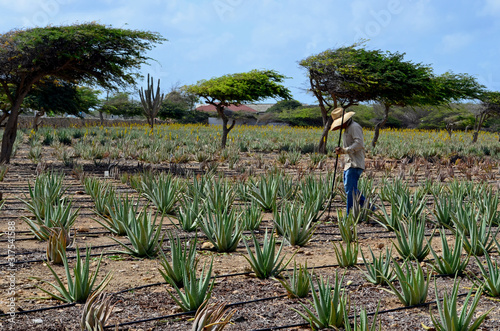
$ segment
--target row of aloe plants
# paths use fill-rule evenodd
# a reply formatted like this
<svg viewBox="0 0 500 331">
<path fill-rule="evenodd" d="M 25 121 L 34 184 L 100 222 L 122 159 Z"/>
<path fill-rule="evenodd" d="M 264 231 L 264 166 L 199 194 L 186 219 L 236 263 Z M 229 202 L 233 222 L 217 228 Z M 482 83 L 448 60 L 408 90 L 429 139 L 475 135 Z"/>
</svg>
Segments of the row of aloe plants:
<svg viewBox="0 0 500 331">
<path fill-rule="evenodd" d="M 228 193 L 229 189 L 216 189 L 215 192 L 210 195 L 211 193 L 208 193 L 208 201 L 210 201 L 206 204 L 208 205 L 207 211 L 211 209 L 216 212 L 222 212 L 222 214 L 226 213 L 230 213 L 232 209 L 228 209 L 227 206 L 232 204 L 221 203 L 221 201 L 226 201 L 228 196 L 227 191 Z M 149 240 L 149 242 L 158 242 L 158 238 L 157 234 L 159 233 L 159 228 L 161 227 L 161 223 L 160 222 L 160 227 L 155 228 L 154 223 L 155 222 L 151 222 L 151 218 L 145 218 L 145 220 L 143 223 L 144 226 L 140 226 L 135 228 L 135 229 L 132 233 L 142 233 L 143 235 L 142 236 L 138 236 L 137 242 L 140 243 L 142 242 L 143 238 L 145 238 L 149 239 L 153 238 L 153 240 Z M 407 273 L 405 274 L 411 274 L 413 278 L 421 280 L 422 279 L 421 274 L 422 273 L 417 271 L 415 272 L 409 267 L 405 264 L 406 269 Z M 149 229 L 155 229 L 155 232 L 154 230 L 155 235 L 151 236 L 152 231 L 146 231 L 141 232 L 140 228 L 147 228 L 149 224 Z M 414 236 L 410 234 L 410 230 L 405 230 L 407 234 L 400 237 L 404 238 L 411 238 Z M 416 226 L 412 233 L 422 233 L 421 229 L 417 227 Z M 418 220 L 412 220 L 414 221 L 409 223 L 410 225 L 415 224 L 423 224 L 423 222 L 419 222 Z M 396 269 L 396 274 L 400 274 L 403 275 L 402 269 L 400 268 L 398 273 L 398 269 Z M 227 183 L 222 183 L 224 181 L 220 179 L 218 180 L 220 180 L 222 184 L 218 185 L 227 185 Z M 418 256 L 405 256 L 407 257 L 411 257 L 415 258 L 419 260 Z M 156 247 L 157 251 L 150 255 L 153 256 L 157 254 L 158 248 Z M 401 297 L 404 297 L 404 294 L 399 293 Z M 131 237 L 133 236 L 128 235 L 130 240 L 132 241 Z M 217 231 L 216 230 L 212 230 L 212 232 L 216 233 Z M 36 189 L 31 190 L 31 187 L 30 189 L 30 193 Z M 209 223 L 218 223 L 213 221 Z M 211 192 L 210 189 L 206 192 Z M 62 195 L 60 195 L 59 198 L 60 200 Z M 129 246 L 123 245 L 124 247 L 128 247 Z M 201 278 L 206 279 L 206 276 Z M 47 193 L 48 197 L 49 196 L 51 195 Z M 148 215 L 145 212 L 144 215 Z M 222 225 L 225 222 L 221 222 Z M 411 226 L 410 229 L 414 229 Z M 401 244 L 401 242 L 399 246 L 403 246 Z M 404 225 L 402 228 L 405 229 Z M 415 246 L 413 245 L 408 245 L 411 246 Z M 136 223 L 138 222 L 134 222 L 132 223 Z M 396 292 L 395 288 L 394 291 Z M 211 266 L 210 269 L 211 271 Z"/>
</svg>

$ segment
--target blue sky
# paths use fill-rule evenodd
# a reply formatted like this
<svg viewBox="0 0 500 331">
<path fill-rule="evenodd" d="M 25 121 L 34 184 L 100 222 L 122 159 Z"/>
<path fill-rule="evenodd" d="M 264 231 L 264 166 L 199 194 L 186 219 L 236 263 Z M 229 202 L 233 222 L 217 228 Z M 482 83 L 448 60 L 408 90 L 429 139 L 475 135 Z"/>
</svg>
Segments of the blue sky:
<svg viewBox="0 0 500 331">
<path fill-rule="evenodd" d="M 16 28 L 68 24 L 93 21 L 112 26 L 158 32 L 169 40 L 147 54 L 158 61 L 142 69 L 143 74 L 151 73 L 155 79 L 160 78 L 162 87 L 166 92 L 174 85 L 193 84 L 200 80 L 255 69 L 274 69 L 289 77 L 284 84 L 290 88 L 295 99 L 305 103 L 315 103 L 314 97 L 306 93 L 307 81 L 305 71 L 297 65 L 301 59 L 328 49 L 350 45 L 362 38 L 369 39 L 366 48 L 406 53 L 406 59 L 431 65 L 437 75 L 449 71 L 472 74 L 490 90 L 500 91 L 500 0 L 453 1 L 449 0 L 309 0 L 162 0 L 0 0 L 0 29 L 2 33 Z"/>
</svg>

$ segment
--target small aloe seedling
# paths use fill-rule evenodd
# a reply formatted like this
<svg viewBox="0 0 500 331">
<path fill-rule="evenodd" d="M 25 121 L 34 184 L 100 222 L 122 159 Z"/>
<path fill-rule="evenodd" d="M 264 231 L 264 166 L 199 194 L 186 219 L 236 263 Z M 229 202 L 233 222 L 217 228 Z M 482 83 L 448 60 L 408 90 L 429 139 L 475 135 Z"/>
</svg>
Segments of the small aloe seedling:
<svg viewBox="0 0 500 331">
<path fill-rule="evenodd" d="M 461 236 L 455 236 L 455 243 L 453 248 L 449 247 L 446 237 L 446 235 L 443 228 L 440 232 L 441 241 L 442 245 L 442 254 L 438 255 L 430 245 L 431 252 L 434 257 L 433 269 L 440 275 L 446 275 L 450 276 L 460 274 L 462 274 L 468 264 L 470 258 L 469 254 L 463 261 L 462 258 L 463 240 Z"/>
<path fill-rule="evenodd" d="M 180 288 L 183 287 L 184 274 L 188 268 L 192 268 L 196 269 L 198 262 L 196 255 L 196 246 L 197 240 L 195 239 L 189 242 L 189 244 L 182 244 L 180 238 L 177 236 L 175 237 L 169 232 L 170 252 L 170 258 L 171 262 L 169 262 L 161 249 L 162 255 L 160 262 L 162 269 L 158 269 L 165 281 L 172 285 L 174 284 Z"/>
<path fill-rule="evenodd" d="M 468 293 L 463 304 L 460 315 L 457 310 L 457 302 L 459 286 L 459 282 L 455 279 L 452 292 L 450 296 L 446 293 L 444 293 L 442 304 L 438 295 L 437 286 L 435 286 L 437 305 L 439 316 L 439 321 L 430 310 L 431 319 L 436 330 L 439 331 L 473 331 L 478 329 L 493 308 L 478 317 L 472 323 L 475 313 L 475 311 L 479 302 L 482 288 L 479 288 L 469 306 L 469 302 L 473 294 L 472 288 Z"/>
<path fill-rule="evenodd" d="M 311 282 L 312 274 L 308 270 L 306 261 L 305 266 L 294 264 L 293 273 L 288 275 L 283 279 L 278 279 L 283 286 L 286 290 L 289 298 L 302 298 L 306 297 L 311 289 Z"/>
<path fill-rule="evenodd" d="M 107 323 L 115 305 L 111 305 L 111 295 L 108 295 L 103 292 L 94 292 L 88 297 L 83 309 L 81 318 L 80 323 L 80 331 L 87 331 L 92 330 L 99 331 L 104 330 Z"/>
<path fill-rule="evenodd" d="M 381 251 L 378 258 L 376 258 L 372 250 L 370 248 L 371 257 L 372 255 L 372 263 L 368 263 L 364 256 L 362 250 L 361 253 L 366 269 L 364 276 L 370 283 L 378 285 L 387 284 L 387 282 L 392 282 L 395 278 L 394 272 L 391 266 L 392 248 L 389 250 L 387 247 L 384 255 Z"/>
<path fill-rule="evenodd" d="M 73 269 L 73 276 L 71 276 L 69 264 L 66 256 L 65 251 L 60 251 L 63 258 L 63 262 L 66 275 L 67 288 L 61 279 L 50 265 L 46 264 L 56 280 L 57 285 L 53 283 L 43 280 L 37 277 L 32 277 L 33 279 L 40 280 L 44 283 L 46 283 L 54 288 L 57 292 L 51 292 L 42 288 L 37 286 L 41 290 L 55 299 L 61 301 L 70 303 L 75 302 L 85 302 L 91 293 L 95 292 L 98 293 L 104 290 L 111 279 L 111 273 L 108 273 L 97 286 L 95 286 L 102 259 L 102 254 L 98 261 L 96 269 L 91 275 L 90 272 L 90 248 L 87 246 L 85 259 L 83 262 L 78 247 L 76 250 L 76 263 Z"/>
<path fill-rule="evenodd" d="M 431 274 L 430 272 L 426 278 L 420 264 L 416 263 L 416 268 L 413 267 L 411 260 L 407 260 L 404 262 L 402 268 L 393 258 L 394 271 L 401 288 L 400 292 L 393 283 L 386 280 L 393 292 L 405 306 L 410 306 L 426 302 Z"/>
<path fill-rule="evenodd" d="M 354 242 L 350 242 L 352 243 L 347 243 L 345 248 L 340 242 L 339 245 L 333 244 L 333 247 L 335 252 L 336 258 L 340 267 L 350 267 L 356 265 L 357 261 L 359 248 L 359 244 Z"/>
<path fill-rule="evenodd" d="M 216 302 L 212 304 L 206 305 L 206 303 L 202 304 L 200 308 L 196 312 L 191 331 L 222 331 L 230 321 L 231 317 L 233 316 L 236 311 L 234 309 L 228 312 L 226 309 L 226 304 L 222 302 Z"/>
<path fill-rule="evenodd" d="M 282 243 L 276 253 L 276 246 L 275 239 L 272 233 L 269 237 L 267 229 L 266 230 L 263 243 L 262 250 L 258 241 L 253 234 L 253 239 L 255 255 L 251 250 L 247 242 L 245 240 L 244 242 L 249 256 L 244 256 L 247 261 L 249 262 L 252 269 L 258 278 L 265 279 L 279 275 L 286 267 L 290 262 L 292 257 L 283 265 L 284 256 L 280 257 L 283 245 Z"/>
<path fill-rule="evenodd" d="M 316 281 L 318 286 L 318 291 L 312 291 L 313 302 L 309 301 L 313 308 L 311 309 L 306 306 L 301 302 L 299 302 L 306 312 L 304 313 L 294 309 L 300 315 L 310 324 L 313 329 L 330 328 L 338 328 L 343 326 L 345 322 L 344 315 L 344 311 L 349 309 L 349 300 L 341 287 L 344 277 L 345 276 L 339 277 L 338 271 L 335 276 L 335 283 L 333 289 L 331 288 L 329 278 L 327 278 L 325 282 L 322 277 L 316 277 Z"/>
</svg>

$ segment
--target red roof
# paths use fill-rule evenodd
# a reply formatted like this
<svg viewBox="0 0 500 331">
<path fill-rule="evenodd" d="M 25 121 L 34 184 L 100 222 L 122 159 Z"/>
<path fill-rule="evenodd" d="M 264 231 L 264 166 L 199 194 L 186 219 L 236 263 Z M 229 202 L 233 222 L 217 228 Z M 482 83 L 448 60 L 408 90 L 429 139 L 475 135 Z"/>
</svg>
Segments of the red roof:
<svg viewBox="0 0 500 331">
<path fill-rule="evenodd" d="M 237 106 L 232 104 L 228 107 L 225 107 L 225 109 L 228 109 L 235 112 L 241 111 L 250 112 L 256 113 L 257 111 L 256 110 L 245 105 L 241 105 Z M 216 108 L 214 105 L 210 104 L 208 105 L 202 105 L 196 108 L 197 111 L 210 112 L 216 112 Z"/>
</svg>

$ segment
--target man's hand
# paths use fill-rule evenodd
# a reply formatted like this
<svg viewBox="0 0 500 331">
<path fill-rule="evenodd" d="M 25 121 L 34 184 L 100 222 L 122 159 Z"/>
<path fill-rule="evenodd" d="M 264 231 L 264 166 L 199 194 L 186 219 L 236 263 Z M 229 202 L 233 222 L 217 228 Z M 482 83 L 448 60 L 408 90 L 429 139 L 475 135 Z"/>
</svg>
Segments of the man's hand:
<svg viewBox="0 0 500 331">
<path fill-rule="evenodd" d="M 340 147 L 336 147 L 335 150 L 335 152 L 337 155 L 344 154 L 346 153 L 344 149 Z"/>
</svg>

